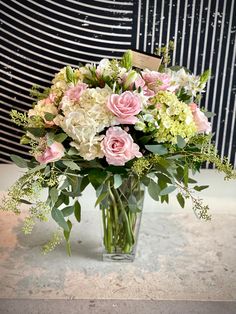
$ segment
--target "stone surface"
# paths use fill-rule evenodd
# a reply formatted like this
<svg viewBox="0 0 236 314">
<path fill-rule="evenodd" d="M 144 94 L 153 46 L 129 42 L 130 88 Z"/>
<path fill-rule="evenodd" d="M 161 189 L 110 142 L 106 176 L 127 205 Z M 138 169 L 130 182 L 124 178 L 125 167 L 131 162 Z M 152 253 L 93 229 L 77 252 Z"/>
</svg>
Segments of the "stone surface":
<svg viewBox="0 0 236 314">
<path fill-rule="evenodd" d="M 204 192 L 204 199 L 211 204 L 213 218 L 211 222 L 203 222 L 196 219 L 188 204 L 186 209 L 182 210 L 172 202 L 169 206 L 163 207 L 158 206 L 147 199 L 142 221 L 139 241 L 136 259 L 134 263 L 129 264 L 101 262 L 101 223 L 98 210 L 88 210 L 88 204 L 95 204 L 88 193 L 83 200 L 84 210 L 81 224 L 74 224 L 71 240 L 72 250 L 72 257 L 67 257 L 64 244 L 60 246 L 46 256 L 42 255 L 40 249 L 43 244 L 50 239 L 51 233 L 56 229 L 56 225 L 53 221 L 38 224 L 32 235 L 26 236 L 21 232 L 23 220 L 26 214 L 25 210 L 18 216 L 8 212 L 0 212 L 0 282 L 0 299 L 59 299 L 65 300 L 78 299 L 99 300 L 103 299 L 118 300 L 197 300 L 212 301 L 216 300 L 227 301 L 236 300 L 236 207 L 235 182 L 231 183 L 217 180 L 223 179 L 213 172 L 204 172 L 205 177 L 199 179 L 205 182 L 207 178 L 212 184 L 209 192 Z M 1 191 L 5 190 L 8 185 L 14 182 L 17 172 L 11 172 L 6 166 L 7 171 L 1 168 Z M 1 300 L 0 304 L 7 304 Z"/>
<path fill-rule="evenodd" d="M 0 300 L 0 313 L 3 314 L 39 314 L 43 313 L 52 314 L 73 314 L 77 313 L 104 314 L 129 314 L 133 313 L 140 314 L 212 314 L 235 314 L 236 302 L 214 301 L 169 301 L 143 300 L 139 301 L 135 300 L 49 300 L 45 299 L 39 300 L 24 300 L 6 299 L 4 300 Z"/>
</svg>

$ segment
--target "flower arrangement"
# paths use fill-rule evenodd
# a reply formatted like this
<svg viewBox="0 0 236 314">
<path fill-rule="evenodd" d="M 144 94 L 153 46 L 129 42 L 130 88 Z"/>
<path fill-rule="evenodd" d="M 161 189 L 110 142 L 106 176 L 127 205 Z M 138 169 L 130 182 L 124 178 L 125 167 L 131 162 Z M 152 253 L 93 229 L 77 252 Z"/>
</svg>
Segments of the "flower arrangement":
<svg viewBox="0 0 236 314">
<path fill-rule="evenodd" d="M 136 240 L 134 228 L 137 217 L 142 208 L 143 190 L 141 185 L 145 186 L 149 194 L 155 201 L 168 202 L 170 193 L 174 192 L 181 207 L 185 206 L 185 199 L 190 198 L 193 203 L 193 209 L 198 218 L 209 220 L 208 206 L 194 194 L 208 186 L 198 186 L 196 181 L 189 176 L 190 170 L 194 173 L 200 170 L 202 163 L 206 161 L 215 164 L 219 171 L 224 171 L 226 179 L 235 178 L 235 173 L 227 159 L 221 160 L 216 153 L 216 148 L 211 142 L 211 125 L 208 121 L 210 113 L 199 107 L 198 103 L 205 88 L 210 72 L 206 71 L 200 76 L 191 75 L 188 70 L 178 67 L 170 68 L 163 66 L 157 71 L 134 69 L 132 65 L 132 53 L 128 50 L 120 60 L 102 59 L 98 65 L 90 64 L 73 69 L 69 65 L 54 76 L 51 87 L 41 92 L 33 87 L 32 94 L 37 100 L 33 107 L 26 114 L 12 110 L 11 115 L 13 121 L 24 128 L 25 134 L 21 140 L 21 144 L 30 144 L 32 159 L 28 161 L 14 155 L 10 158 L 19 166 L 29 170 L 10 189 L 3 207 L 20 214 L 19 204 L 24 203 L 29 204 L 29 214 L 24 223 L 24 233 L 30 233 L 37 219 L 45 222 L 50 215 L 58 224 L 63 232 L 69 255 L 71 250 L 69 240 L 72 224 L 69 216 L 74 215 L 77 221 L 81 221 L 81 207 L 78 199 L 89 183 L 95 188 L 97 197 L 96 206 L 100 205 L 104 226 L 104 244 L 109 254 L 119 247 L 122 252 L 130 253 Z M 44 246 L 44 252 L 50 251 L 61 241 L 61 234 L 55 233 L 52 240 Z M 41 189 L 48 189 L 48 197 L 45 202 L 36 199 Z"/>
</svg>

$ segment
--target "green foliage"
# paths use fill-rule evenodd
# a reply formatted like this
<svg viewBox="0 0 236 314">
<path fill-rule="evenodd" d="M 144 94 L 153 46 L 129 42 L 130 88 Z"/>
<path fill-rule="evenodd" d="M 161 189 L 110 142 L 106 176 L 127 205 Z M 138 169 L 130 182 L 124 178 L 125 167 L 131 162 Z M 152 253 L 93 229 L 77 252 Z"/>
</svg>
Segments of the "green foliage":
<svg viewBox="0 0 236 314">
<path fill-rule="evenodd" d="M 155 154 L 162 155 L 166 154 L 168 151 L 168 150 L 164 145 L 158 144 L 160 145 L 145 145 L 145 148 L 149 151 Z"/>
<path fill-rule="evenodd" d="M 41 86 L 39 86 L 35 84 L 36 85 L 33 85 L 30 91 L 30 96 L 34 98 L 38 101 L 44 99 L 48 97 L 50 92 L 50 88 L 47 88 L 43 89 L 39 87 Z"/>
<path fill-rule="evenodd" d="M 167 66 L 171 61 L 171 54 L 173 53 L 174 49 L 174 41 L 169 41 L 169 43 L 165 46 L 156 48 L 156 52 L 154 52 L 158 55 L 162 56 L 163 60 L 163 64 Z"/>
<path fill-rule="evenodd" d="M 71 67 L 72 66 L 67 66 L 66 69 L 66 82 L 69 83 L 73 83 L 75 86 L 76 84 L 78 80 L 78 79 L 73 70 Z"/>
<path fill-rule="evenodd" d="M 123 55 L 121 60 L 120 62 L 121 66 L 127 68 L 125 69 L 130 70 L 132 67 L 132 52 L 131 50 L 127 50 Z"/>
<path fill-rule="evenodd" d="M 27 168 L 28 166 L 27 161 L 26 161 L 22 158 L 16 155 L 11 155 L 10 157 L 11 159 L 18 167 L 23 168 Z"/>
<path fill-rule="evenodd" d="M 72 224 L 70 220 L 68 218 L 67 223 L 68 227 L 68 231 L 66 230 L 64 230 L 64 237 L 66 241 L 67 247 L 67 252 L 70 257 L 71 255 L 71 248 L 69 238 L 70 240 L 70 235 L 72 227 Z"/>
</svg>

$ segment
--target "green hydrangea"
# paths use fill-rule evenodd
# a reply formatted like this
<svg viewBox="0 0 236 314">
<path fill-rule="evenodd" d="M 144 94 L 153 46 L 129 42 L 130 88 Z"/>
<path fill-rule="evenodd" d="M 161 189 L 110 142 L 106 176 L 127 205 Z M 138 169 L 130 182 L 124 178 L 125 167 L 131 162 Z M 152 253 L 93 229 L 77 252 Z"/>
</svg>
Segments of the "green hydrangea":
<svg viewBox="0 0 236 314">
<path fill-rule="evenodd" d="M 193 116 L 191 110 L 187 104 L 178 100 L 177 96 L 173 93 L 166 91 L 159 91 L 157 95 L 153 97 L 151 101 L 153 106 L 154 104 L 157 108 L 157 113 L 155 118 L 158 124 L 158 130 L 155 134 L 155 140 L 160 143 L 163 142 L 168 142 L 173 144 L 177 144 L 177 135 L 181 136 L 187 141 L 196 134 L 197 129 L 195 124 L 193 120 Z"/>
</svg>

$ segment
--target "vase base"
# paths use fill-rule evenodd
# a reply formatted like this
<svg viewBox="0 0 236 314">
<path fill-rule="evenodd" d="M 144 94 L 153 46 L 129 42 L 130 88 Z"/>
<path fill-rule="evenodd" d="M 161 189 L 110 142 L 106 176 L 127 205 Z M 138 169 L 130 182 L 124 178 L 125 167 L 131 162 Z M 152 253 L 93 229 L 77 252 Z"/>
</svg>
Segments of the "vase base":
<svg viewBox="0 0 236 314">
<path fill-rule="evenodd" d="M 125 263 L 133 262 L 135 258 L 135 254 L 131 252 L 132 253 L 103 253 L 102 258 L 103 256 L 103 261 L 108 262 L 127 262 Z"/>
</svg>

